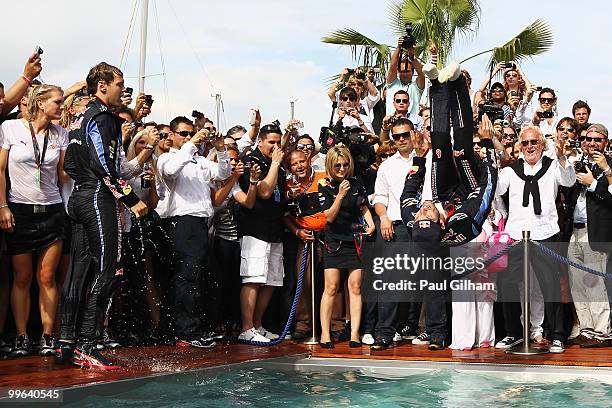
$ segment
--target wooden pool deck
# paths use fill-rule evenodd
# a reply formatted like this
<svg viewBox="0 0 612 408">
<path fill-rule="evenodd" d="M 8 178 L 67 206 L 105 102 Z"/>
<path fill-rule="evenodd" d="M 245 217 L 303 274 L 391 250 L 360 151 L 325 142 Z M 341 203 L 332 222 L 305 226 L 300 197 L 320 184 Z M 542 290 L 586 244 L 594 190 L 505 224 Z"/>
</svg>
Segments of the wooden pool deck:
<svg viewBox="0 0 612 408">
<path fill-rule="evenodd" d="M 374 351 L 366 346 L 350 349 L 347 342 L 336 343 L 335 349 L 322 349 L 318 346 L 304 346 L 287 341 L 278 346 L 260 347 L 236 344 L 222 344 L 211 350 L 206 350 L 168 346 L 124 348 L 114 351 L 103 352 L 121 363 L 125 368 L 113 371 L 104 371 L 93 369 L 82 369 L 73 365 L 56 365 L 53 359 L 34 356 L 0 361 L 0 389 L 4 395 L 9 388 L 62 388 L 107 383 L 129 379 L 137 379 L 198 369 L 286 356 L 328 358 L 395 360 L 421 362 L 485 363 L 496 364 L 540 365 L 594 367 L 612 367 L 612 348 L 586 349 L 570 345 L 563 354 L 546 354 L 526 357 L 506 354 L 502 351 L 490 348 L 461 351 L 446 349 L 439 351 L 429 351 L 426 346 L 401 345 L 382 351 Z"/>
</svg>

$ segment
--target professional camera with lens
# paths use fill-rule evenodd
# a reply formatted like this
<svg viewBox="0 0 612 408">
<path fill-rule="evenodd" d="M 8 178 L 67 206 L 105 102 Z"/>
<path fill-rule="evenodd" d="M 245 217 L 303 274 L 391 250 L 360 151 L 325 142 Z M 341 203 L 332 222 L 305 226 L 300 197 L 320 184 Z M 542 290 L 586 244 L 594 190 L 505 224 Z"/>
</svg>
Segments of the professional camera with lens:
<svg viewBox="0 0 612 408">
<path fill-rule="evenodd" d="M 583 157 L 581 160 L 574 163 L 574 168 L 577 173 L 587 173 L 587 166 L 588 164 L 584 156 Z"/>
<path fill-rule="evenodd" d="M 412 23 L 409 22 L 405 24 L 405 26 L 406 34 L 403 41 L 401 45 L 401 48 L 407 50 L 415 46 L 416 44 L 416 40 L 413 34 L 413 28 Z"/>
<path fill-rule="evenodd" d="M 497 120 L 504 121 L 504 112 L 502 108 L 494 105 L 487 101 L 478 107 L 478 118 L 477 122 L 480 123 L 484 114 L 488 114 L 487 115 L 493 124 Z"/>
<path fill-rule="evenodd" d="M 201 120 L 205 118 L 205 115 L 202 113 L 196 110 L 193 110 L 191 116 L 197 119 Z"/>
<path fill-rule="evenodd" d="M 337 126 L 332 129 L 328 127 L 322 127 L 320 133 L 319 141 L 321 145 L 321 152 L 325 153 L 333 146 L 340 143 L 346 146 L 349 146 L 353 144 L 363 144 L 368 142 L 369 137 L 360 127 L 351 127 Z"/>
<path fill-rule="evenodd" d="M 539 112 L 538 110 L 537 114 L 540 119 L 554 118 L 554 112 L 551 110 L 545 110 L 547 111 Z"/>
</svg>

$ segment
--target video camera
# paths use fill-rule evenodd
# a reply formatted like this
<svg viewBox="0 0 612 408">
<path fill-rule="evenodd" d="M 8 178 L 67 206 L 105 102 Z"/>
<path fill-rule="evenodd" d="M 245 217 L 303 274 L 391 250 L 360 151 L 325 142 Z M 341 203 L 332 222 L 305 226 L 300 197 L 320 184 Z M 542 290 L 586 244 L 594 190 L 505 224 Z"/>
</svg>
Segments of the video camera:
<svg viewBox="0 0 612 408">
<path fill-rule="evenodd" d="M 369 136 L 359 127 L 351 127 L 337 126 L 333 128 L 327 127 L 322 127 L 320 132 L 319 141 L 321 145 L 321 153 L 326 153 L 332 147 L 338 144 L 342 144 L 349 147 L 352 144 L 364 144 L 369 140 Z"/>
<path fill-rule="evenodd" d="M 487 115 L 493 124 L 497 120 L 504 121 L 504 112 L 502 108 L 494 105 L 489 101 L 485 101 L 485 104 L 479 105 L 478 110 L 478 116 L 477 123 L 480 123 L 484 114 L 488 114 Z"/>
</svg>

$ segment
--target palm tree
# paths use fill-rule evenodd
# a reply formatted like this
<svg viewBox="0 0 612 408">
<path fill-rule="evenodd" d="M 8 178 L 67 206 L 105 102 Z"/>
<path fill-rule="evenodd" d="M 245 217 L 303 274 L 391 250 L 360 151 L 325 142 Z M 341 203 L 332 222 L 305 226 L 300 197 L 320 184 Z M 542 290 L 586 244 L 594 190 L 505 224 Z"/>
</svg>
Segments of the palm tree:
<svg viewBox="0 0 612 408">
<path fill-rule="evenodd" d="M 435 42 L 438 49 L 438 63 L 441 67 L 446 64 L 458 36 L 473 36 L 478 32 L 481 10 L 478 0 L 392 0 L 387 7 L 389 25 L 394 35 L 406 35 L 406 22 L 412 23 L 412 32 L 417 42 L 415 55 L 425 61 L 429 56 L 429 45 Z M 551 29 L 542 20 L 537 20 L 503 45 L 477 54 L 475 56 L 491 52 L 490 67 L 501 61 L 517 61 L 546 52 L 554 44 Z M 323 38 L 321 42 L 349 46 L 354 60 L 361 66 L 381 68 L 377 79 L 382 80 L 386 77 L 386 73 L 393 47 L 376 41 L 350 28 L 344 28 L 331 33 Z"/>
</svg>

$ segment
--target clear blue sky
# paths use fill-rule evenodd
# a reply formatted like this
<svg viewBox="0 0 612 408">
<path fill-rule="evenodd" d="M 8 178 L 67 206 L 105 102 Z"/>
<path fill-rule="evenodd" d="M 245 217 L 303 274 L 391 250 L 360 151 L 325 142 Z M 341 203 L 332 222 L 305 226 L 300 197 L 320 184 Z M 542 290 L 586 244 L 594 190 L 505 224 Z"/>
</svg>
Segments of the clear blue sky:
<svg viewBox="0 0 612 408">
<path fill-rule="evenodd" d="M 223 95 L 225 111 L 223 127 L 247 123 L 249 107 L 261 107 L 265 122 L 277 118 L 284 122 L 289 118 L 289 101 L 297 98 L 296 113 L 305 122 L 307 131 L 318 135 L 318 128 L 329 120 L 329 103 L 326 95 L 325 80 L 353 62 L 348 49 L 321 43 L 319 38 L 338 28 L 352 27 L 378 41 L 392 44 L 396 42 L 387 26 L 386 2 L 354 0 L 295 2 L 277 0 L 245 1 L 150 0 L 149 39 L 147 72 L 154 75 L 162 72 L 161 55 L 165 61 L 168 94 L 164 93 L 164 83 L 160 75 L 147 78 L 145 89 L 157 99 L 150 119 L 164 122 L 179 114 L 189 115 L 194 108 L 212 117 L 214 101 L 210 93 L 219 92 Z M 522 65 L 533 84 L 554 87 L 559 97 L 560 115 L 570 114 L 571 104 L 578 99 L 586 99 L 593 108 L 592 120 L 612 126 L 612 103 L 608 97 L 612 82 L 608 63 L 612 55 L 609 31 L 610 4 L 602 0 L 581 3 L 549 0 L 537 1 L 515 0 L 511 2 L 483 0 L 481 30 L 472 38 L 460 41 L 455 51 L 458 60 L 505 42 L 536 18 L 546 19 L 556 36 L 552 51 Z M 24 61 L 38 43 L 45 49 L 43 80 L 66 87 L 84 77 L 89 67 L 102 60 L 119 65 L 133 6 L 133 0 L 110 0 L 98 2 L 68 0 L 53 2 L 39 0 L 32 2 L 11 2 L 3 5 L 3 40 L 0 79 L 7 86 L 20 74 Z M 139 20 L 123 67 L 128 84 L 136 88 L 138 67 Z M 466 63 L 474 79 L 474 88 L 484 79 L 487 55 Z M 161 39 L 161 53 L 157 33 L 158 25 Z"/>
</svg>

